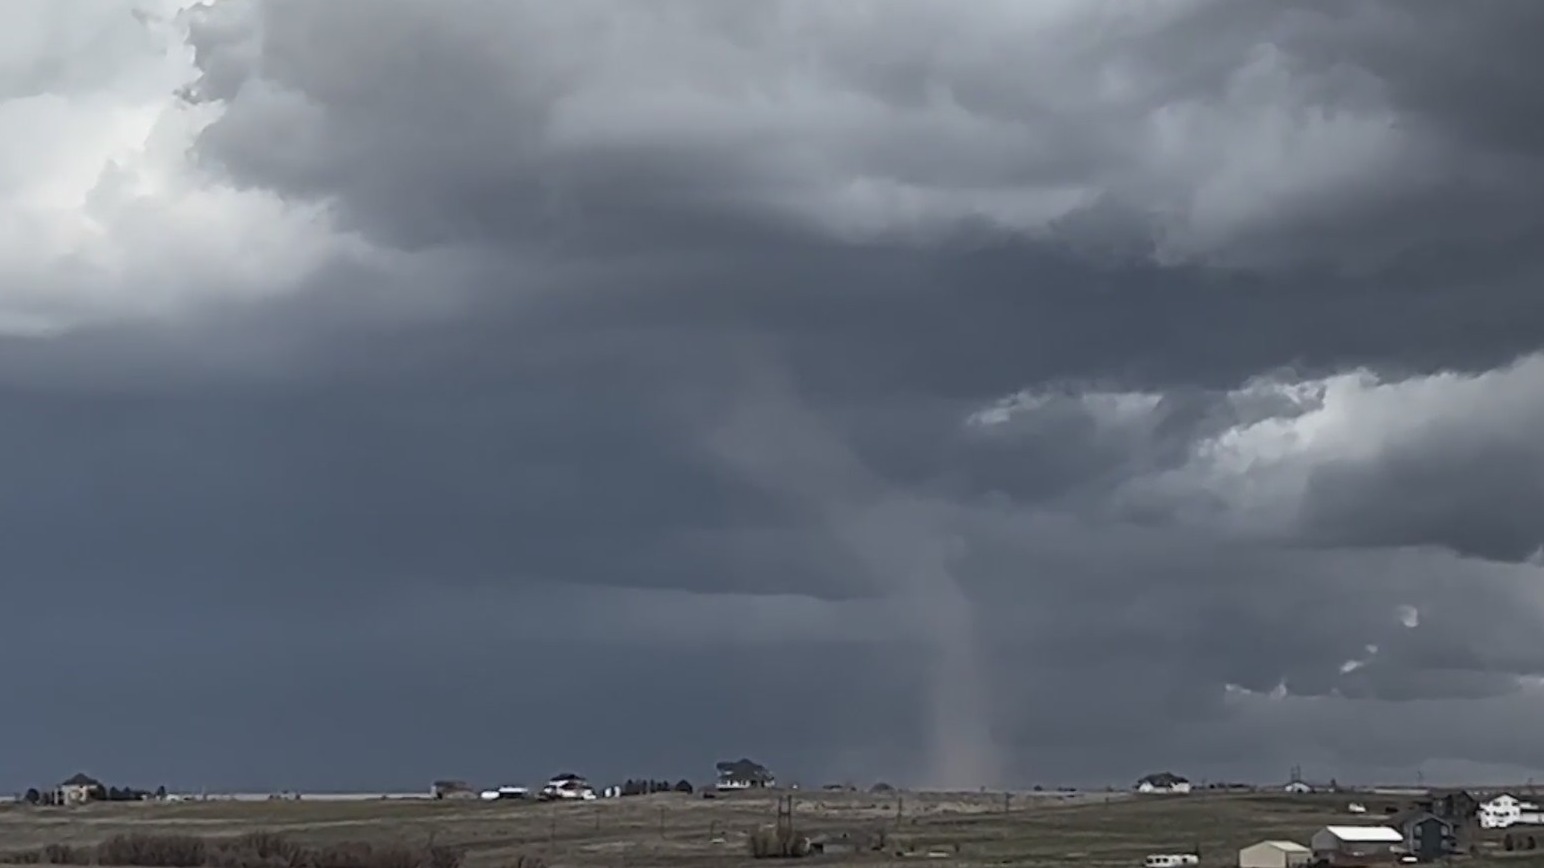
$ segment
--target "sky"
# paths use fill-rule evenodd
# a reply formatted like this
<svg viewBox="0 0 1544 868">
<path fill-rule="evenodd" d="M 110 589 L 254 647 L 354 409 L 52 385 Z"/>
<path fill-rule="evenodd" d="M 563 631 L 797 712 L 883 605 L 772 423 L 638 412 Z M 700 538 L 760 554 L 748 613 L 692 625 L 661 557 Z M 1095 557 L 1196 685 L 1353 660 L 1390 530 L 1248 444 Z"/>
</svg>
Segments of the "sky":
<svg viewBox="0 0 1544 868">
<path fill-rule="evenodd" d="M 122 784 L 237 790 L 420 789 L 437 777 L 520 784 L 572 769 L 599 779 L 710 777 L 715 761 L 750 756 L 788 780 L 962 788 L 1126 784 L 1165 768 L 1199 780 L 1285 781 L 1291 768 L 1344 782 L 1522 781 L 1544 765 L 1544 375 L 1544 95 L 1537 87 L 1544 5 L 1519 2 L 1220 0 L 757 0 L 328 0 L 12 0 L 0 32 L 0 531 L 4 579 L 0 789 L 52 783 L 80 770 Z"/>
</svg>

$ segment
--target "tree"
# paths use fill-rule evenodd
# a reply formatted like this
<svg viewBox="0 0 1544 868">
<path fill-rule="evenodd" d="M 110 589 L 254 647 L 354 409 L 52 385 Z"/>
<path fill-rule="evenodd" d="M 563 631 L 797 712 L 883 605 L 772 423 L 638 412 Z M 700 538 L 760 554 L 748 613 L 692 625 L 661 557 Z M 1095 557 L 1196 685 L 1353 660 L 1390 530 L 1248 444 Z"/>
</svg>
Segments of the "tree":
<svg viewBox="0 0 1544 868">
<path fill-rule="evenodd" d="M 33 805 L 39 805 L 42 801 L 42 795 L 37 788 L 29 788 L 24 795 L 23 800 L 26 804 Z"/>
<path fill-rule="evenodd" d="M 688 781 L 684 779 L 680 779 L 676 784 L 674 788 L 675 792 L 679 793 L 690 794 L 694 792 L 693 785 Z"/>
<path fill-rule="evenodd" d="M 162 785 L 157 787 L 154 794 L 155 799 L 160 800 L 165 800 L 168 794 L 165 786 Z"/>
</svg>

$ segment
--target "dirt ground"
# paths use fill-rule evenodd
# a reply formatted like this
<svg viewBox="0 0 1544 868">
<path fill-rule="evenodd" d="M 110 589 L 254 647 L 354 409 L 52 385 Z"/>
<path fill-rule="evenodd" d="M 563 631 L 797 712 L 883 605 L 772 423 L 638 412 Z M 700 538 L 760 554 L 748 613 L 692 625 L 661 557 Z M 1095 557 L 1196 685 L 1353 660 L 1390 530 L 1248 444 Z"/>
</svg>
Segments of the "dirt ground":
<svg viewBox="0 0 1544 868">
<path fill-rule="evenodd" d="M 506 868 L 522 856 L 539 856 L 551 868 L 587 866 L 766 866 L 783 860 L 752 860 L 746 842 L 753 829 L 776 822 L 776 795 L 739 793 L 714 799 L 670 794 L 576 803 L 383 801 L 217 802 L 101 804 L 75 808 L 0 808 L 0 849 L 11 851 L 54 843 L 89 844 L 121 832 L 171 832 L 218 836 L 261 830 L 278 831 L 312 844 L 355 840 L 454 843 L 468 848 L 467 868 Z M 942 866 L 1139 866 L 1145 854 L 1200 849 L 1203 865 L 1234 866 L 1238 847 L 1270 837 L 1304 842 L 1321 825 L 1362 820 L 1344 813 L 1345 798 L 1277 795 L 1206 795 L 1150 797 L 1098 793 L 1078 796 L 978 794 L 875 794 L 794 792 L 794 821 L 800 834 L 876 839 L 883 831 L 886 849 L 812 856 L 794 863 L 816 865 L 896 865 L 919 860 Z M 1514 868 L 1544 867 L 1544 857 L 1499 855 L 1465 861 L 1474 866 L 1503 863 Z"/>
</svg>

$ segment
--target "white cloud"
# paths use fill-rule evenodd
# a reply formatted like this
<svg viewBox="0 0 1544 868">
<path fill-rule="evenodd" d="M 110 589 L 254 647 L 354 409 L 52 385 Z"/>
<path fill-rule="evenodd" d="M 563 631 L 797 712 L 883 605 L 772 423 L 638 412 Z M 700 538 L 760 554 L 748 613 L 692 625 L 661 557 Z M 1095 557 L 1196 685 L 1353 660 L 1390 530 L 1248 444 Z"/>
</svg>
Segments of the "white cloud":
<svg viewBox="0 0 1544 868">
<path fill-rule="evenodd" d="M 1051 407 L 1059 401 L 1071 401 L 1100 424 L 1113 427 L 1125 427 L 1144 421 L 1158 406 L 1162 399 L 1161 395 L 1151 393 L 1090 391 L 1074 395 L 1043 390 L 1024 390 L 999 400 L 990 406 L 969 415 L 966 422 L 969 427 L 987 429 L 1008 424 L 1016 418 L 1034 414 Z"/>
<path fill-rule="evenodd" d="M 1525 465 L 1514 468 L 1517 474 L 1544 474 L 1544 448 L 1533 434 L 1544 425 L 1544 356 L 1529 355 L 1504 368 L 1476 375 L 1448 373 L 1385 380 L 1364 369 L 1306 381 L 1275 376 L 1255 379 L 1219 397 L 1230 424 L 1200 427 L 1186 457 L 1176 465 L 1146 466 L 1124 484 L 1119 499 L 1126 504 L 1165 503 L 1183 516 L 1265 536 L 1290 535 L 1299 525 L 1316 471 L 1369 465 L 1395 453 L 1430 452 L 1433 463 L 1452 459 L 1455 448 L 1469 454 L 1505 445 Z M 967 416 L 967 426 L 991 430 L 1031 424 L 1041 414 L 1065 411 L 1069 400 L 1102 428 L 1124 432 L 1136 447 L 1155 430 L 1162 395 L 1089 392 L 1057 402 L 1050 393 L 1018 393 Z M 1420 621 L 1418 611 L 1401 609 L 1399 617 L 1412 627 Z"/>
<path fill-rule="evenodd" d="M 0 331 L 45 333 L 103 319 L 177 316 L 204 303 L 221 303 L 288 292 L 319 264 L 336 255 L 367 255 L 364 245 L 337 232 L 322 205 L 288 203 L 265 191 L 238 189 L 195 167 L 188 153 L 200 130 L 220 114 L 220 105 L 186 106 L 175 94 L 196 76 L 191 49 L 183 42 L 188 0 L 161 0 L 132 7 L 112 2 L 24 2 L 7 9 L 7 39 L 0 52 L 0 128 L 12 131 L 0 144 Z"/>
<path fill-rule="evenodd" d="M 1309 382 L 1258 381 L 1229 396 L 1235 403 L 1259 391 L 1292 395 L 1294 411 L 1228 429 L 1198 443 L 1188 464 L 1166 475 L 1171 480 L 1197 485 L 1219 499 L 1229 511 L 1261 529 L 1292 522 L 1305 497 L 1314 468 L 1370 462 L 1395 451 L 1430 449 L 1433 461 L 1443 461 L 1453 443 L 1468 449 L 1517 443 L 1544 422 L 1544 355 L 1531 355 L 1507 367 L 1477 375 L 1441 374 L 1386 381 L 1363 370 Z M 1544 448 L 1534 448 L 1532 466 L 1516 468 L 1520 474 L 1544 471 Z M 1315 397 L 1307 404 L 1298 397 L 1306 393 Z"/>
</svg>

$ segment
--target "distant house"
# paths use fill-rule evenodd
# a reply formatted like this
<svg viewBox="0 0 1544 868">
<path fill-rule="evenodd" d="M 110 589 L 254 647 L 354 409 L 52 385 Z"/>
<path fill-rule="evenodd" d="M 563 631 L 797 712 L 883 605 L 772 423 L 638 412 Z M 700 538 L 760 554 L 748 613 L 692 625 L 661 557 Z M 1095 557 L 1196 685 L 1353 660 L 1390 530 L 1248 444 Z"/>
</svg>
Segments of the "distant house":
<svg viewBox="0 0 1544 868">
<path fill-rule="evenodd" d="M 1283 792 L 1294 794 L 1306 794 L 1314 792 L 1314 788 L 1309 784 L 1300 780 L 1296 780 L 1290 782 L 1283 787 Z"/>
<path fill-rule="evenodd" d="M 466 781 L 456 780 L 441 780 L 433 782 L 431 786 L 431 796 L 435 799 L 471 799 L 477 797 L 477 793 Z"/>
<path fill-rule="evenodd" d="M 1400 830 L 1385 826 L 1347 826 L 1334 825 L 1324 827 L 1312 836 L 1310 847 L 1315 861 L 1332 866 L 1364 866 L 1392 863 L 1405 853 L 1405 836 Z"/>
<path fill-rule="evenodd" d="M 1503 793 L 1479 803 L 1476 813 L 1481 828 L 1491 829 L 1506 828 L 1516 825 L 1544 825 L 1544 814 L 1536 803 L 1522 800 L 1511 794 Z"/>
<path fill-rule="evenodd" d="M 75 805 L 84 804 L 91 801 L 104 800 L 107 794 L 107 788 L 99 781 L 83 773 L 77 773 L 59 784 L 55 792 L 55 803 L 62 805 Z"/>
<path fill-rule="evenodd" d="M 716 763 L 716 777 L 715 788 L 719 790 L 735 790 L 772 787 L 775 783 L 775 778 L 769 770 L 760 764 L 745 758 L 733 761 L 724 761 Z"/>
<path fill-rule="evenodd" d="M 1459 852 L 1455 823 L 1426 811 L 1415 811 L 1397 818 L 1393 825 L 1401 831 L 1405 850 L 1423 862 L 1433 862 Z"/>
<path fill-rule="evenodd" d="M 1416 800 L 1417 809 L 1429 812 L 1441 818 L 1457 824 L 1462 824 L 1479 814 L 1480 800 L 1470 792 L 1463 790 L 1448 790 L 1434 793 Z"/>
<path fill-rule="evenodd" d="M 1309 864 L 1312 860 L 1312 851 L 1306 846 L 1295 842 L 1282 840 L 1266 840 L 1243 848 L 1239 851 L 1238 864 L 1239 868 L 1300 868 Z"/>
<path fill-rule="evenodd" d="M 1182 794 L 1191 792 L 1192 785 L 1187 779 L 1166 771 L 1147 775 L 1138 781 L 1135 788 L 1137 792 L 1147 794 Z"/>
<path fill-rule="evenodd" d="M 585 778 L 579 775 L 571 773 L 565 773 L 554 776 L 543 788 L 537 796 L 543 800 L 592 800 L 597 798 L 594 791 Z"/>
</svg>

